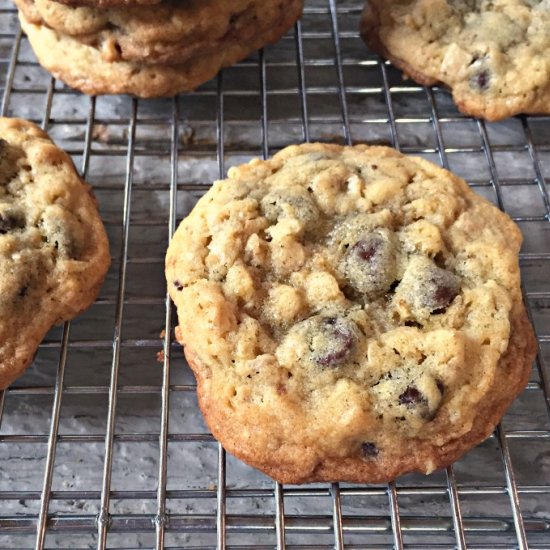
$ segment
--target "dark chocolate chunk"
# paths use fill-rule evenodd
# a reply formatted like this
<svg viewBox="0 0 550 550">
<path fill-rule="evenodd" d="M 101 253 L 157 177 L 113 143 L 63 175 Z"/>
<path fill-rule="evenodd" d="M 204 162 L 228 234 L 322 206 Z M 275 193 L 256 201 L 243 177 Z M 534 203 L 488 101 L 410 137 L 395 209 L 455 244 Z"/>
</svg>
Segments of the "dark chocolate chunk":
<svg viewBox="0 0 550 550">
<path fill-rule="evenodd" d="M 22 220 L 16 216 L 12 215 L 8 213 L 0 214 L 0 234 L 5 234 L 14 229 L 23 227 Z"/>
<path fill-rule="evenodd" d="M 379 455 L 379 450 L 377 446 L 372 442 L 365 442 L 361 444 L 361 450 L 364 457 L 369 458 L 373 458 Z"/>
<path fill-rule="evenodd" d="M 413 407 L 425 401 L 425 398 L 419 390 L 412 386 L 408 386 L 404 392 L 399 396 L 399 404 L 407 406 L 408 408 Z"/>
</svg>

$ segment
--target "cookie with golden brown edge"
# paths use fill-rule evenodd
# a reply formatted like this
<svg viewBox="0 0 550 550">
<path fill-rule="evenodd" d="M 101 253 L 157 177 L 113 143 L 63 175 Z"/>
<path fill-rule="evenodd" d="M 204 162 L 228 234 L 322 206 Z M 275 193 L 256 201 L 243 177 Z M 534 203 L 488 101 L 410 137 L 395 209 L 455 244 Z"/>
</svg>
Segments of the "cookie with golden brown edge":
<svg viewBox="0 0 550 550">
<path fill-rule="evenodd" d="M 159 4 L 162 0 L 56 0 L 58 3 L 73 7 L 107 8 L 121 6 L 130 8 L 139 6 Z"/>
<path fill-rule="evenodd" d="M 523 237 L 510 218 L 470 189 L 462 179 L 420 158 L 407 157 L 388 147 L 311 144 L 288 147 L 267 161 L 256 160 L 230 170 L 227 180 L 216 182 L 177 229 L 166 256 L 166 274 L 169 292 L 177 307 L 179 322 L 176 335 L 197 378 L 199 405 L 212 432 L 230 452 L 281 482 L 336 481 L 378 482 L 412 471 L 429 472 L 447 465 L 490 435 L 508 406 L 527 383 L 536 343 L 521 299 L 518 254 Z"/>
<path fill-rule="evenodd" d="M 389 60 L 407 75 L 423 85 L 443 84 L 451 89 L 455 103 L 463 113 L 491 120 L 498 120 L 520 113 L 550 114 L 550 5 L 544 0 L 507 0 L 496 2 L 458 0 L 369 0 L 365 7 L 361 24 L 361 33 L 370 48 Z"/>
<path fill-rule="evenodd" d="M 126 93 L 142 97 L 171 96 L 183 91 L 189 91 L 215 76 L 220 69 L 238 62 L 256 50 L 281 38 L 301 15 L 303 0 L 232 0 L 221 4 L 214 0 L 192 0 L 183 3 L 169 2 L 150 8 L 95 10 L 87 8 L 70 9 L 53 2 L 18 0 L 21 24 L 40 63 L 58 78 L 75 88 L 90 94 L 107 94 Z M 48 6 L 39 13 L 38 6 Z M 66 9 L 70 14 L 59 15 Z"/>
<path fill-rule="evenodd" d="M 47 134 L 31 123 L 20 119 L 0 118 L 0 388 L 4 388 L 29 366 L 40 342 L 53 325 L 73 318 L 92 304 L 98 293 L 110 263 L 108 240 L 90 189 L 79 177 L 69 156 L 52 143 Z"/>
<path fill-rule="evenodd" d="M 215 0 L 163 0 L 159 5 L 128 8 L 118 7 L 106 9 L 69 7 L 50 0 L 14 0 L 28 22 L 38 25 L 43 25 L 66 37 L 72 38 L 97 49 L 105 61 L 112 62 L 128 61 L 149 64 L 179 64 L 191 61 L 197 63 L 213 55 L 222 60 L 226 50 L 237 44 L 247 47 L 248 53 L 258 48 L 257 44 L 262 34 L 285 27 L 277 36 L 281 35 L 294 23 L 301 13 L 302 0 L 229 0 L 222 2 Z"/>
</svg>

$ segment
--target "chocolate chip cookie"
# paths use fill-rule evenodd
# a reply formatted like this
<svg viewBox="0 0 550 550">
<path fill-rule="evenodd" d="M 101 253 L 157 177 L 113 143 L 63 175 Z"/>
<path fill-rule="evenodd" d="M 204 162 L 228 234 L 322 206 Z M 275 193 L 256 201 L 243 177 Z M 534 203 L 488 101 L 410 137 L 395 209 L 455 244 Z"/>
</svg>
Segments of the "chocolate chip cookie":
<svg viewBox="0 0 550 550">
<path fill-rule="evenodd" d="M 518 257 L 522 236 L 511 219 L 483 198 L 473 193 L 462 179 L 422 159 L 407 157 L 387 147 L 308 144 L 288 147 L 267 161 L 256 160 L 230 170 L 227 180 L 216 182 L 179 227 L 166 254 L 166 276 L 170 294 L 177 307 L 179 320 L 176 335 L 197 378 L 200 407 L 211 430 L 228 451 L 280 481 L 288 483 L 343 480 L 362 482 L 386 481 L 411 470 L 427 473 L 449 464 L 490 434 L 513 399 L 526 385 L 536 344 L 521 298 Z"/>
<path fill-rule="evenodd" d="M 0 388 L 4 388 L 29 366 L 39 344 L 52 325 L 71 319 L 91 305 L 96 298 L 110 263 L 108 240 L 89 187 L 79 178 L 69 156 L 54 145 L 45 132 L 28 121 L 0 117 Z"/>
<path fill-rule="evenodd" d="M 59 3 L 73 7 L 82 7 L 105 8 L 120 6 L 131 7 L 146 5 L 152 5 L 160 3 L 163 0 L 55 0 Z"/>
<path fill-rule="evenodd" d="M 90 94 L 127 93 L 142 97 L 170 96 L 179 92 L 192 90 L 211 78 L 222 68 L 233 64 L 260 48 L 281 38 L 301 15 L 304 0 L 230 0 L 223 2 L 216 0 L 191 0 L 184 2 L 166 0 L 155 6 L 101 9 L 68 7 L 49 0 L 17 0 L 21 23 L 41 64 L 56 76 L 71 86 Z"/>
<path fill-rule="evenodd" d="M 492 120 L 498 120 L 520 113 L 550 113 L 550 6 L 546 0 L 502 0 L 498 2 L 436 0 L 369 0 L 362 16 L 361 33 L 369 47 L 388 59 L 417 82 L 427 85 L 442 83 L 452 90 L 453 98 L 460 110 L 467 114 Z"/>
</svg>

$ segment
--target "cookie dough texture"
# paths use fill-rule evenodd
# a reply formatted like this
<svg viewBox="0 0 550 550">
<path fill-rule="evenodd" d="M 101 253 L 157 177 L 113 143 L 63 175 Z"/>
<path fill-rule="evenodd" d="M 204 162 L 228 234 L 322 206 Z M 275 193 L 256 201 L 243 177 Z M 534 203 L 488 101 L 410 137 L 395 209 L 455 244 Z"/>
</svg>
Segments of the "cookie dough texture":
<svg viewBox="0 0 550 550">
<path fill-rule="evenodd" d="M 453 98 L 459 109 L 467 114 L 492 120 L 498 120 L 520 113 L 550 113 L 550 5 L 547 0 L 501 0 L 497 2 L 481 0 L 369 0 L 365 7 L 360 32 L 370 48 L 387 58 L 417 82 L 426 85 L 441 83 L 452 89 Z"/>
<path fill-rule="evenodd" d="M 0 118 L 0 383 L 0 388 L 4 388 L 29 366 L 39 344 L 52 325 L 71 319 L 91 305 L 96 298 L 110 263 L 108 240 L 90 189 L 79 177 L 68 155 L 55 146 L 45 133 L 33 124 L 19 119 Z"/>
<path fill-rule="evenodd" d="M 448 464 L 489 435 L 511 402 L 526 384 L 536 343 L 522 302 L 518 258 L 522 237 L 516 225 L 492 204 L 472 192 L 463 180 L 423 159 L 405 157 L 391 148 L 309 144 L 288 147 L 267 161 L 256 161 L 231 169 L 227 180 L 216 182 L 177 229 L 166 256 L 166 273 L 169 292 L 178 309 L 179 325 L 175 333 L 197 378 L 200 407 L 212 432 L 231 453 L 282 482 L 341 480 L 364 482 L 386 481 L 408 471 L 430 472 Z"/>
<path fill-rule="evenodd" d="M 220 69 L 238 62 L 256 50 L 281 38 L 301 15 L 303 0 L 230 0 L 226 2 L 215 0 L 165 0 L 158 5 L 123 8 L 96 9 L 87 7 L 73 8 L 48 0 L 17 0 L 21 23 L 41 64 L 57 77 L 73 87 L 90 94 L 127 93 L 141 97 L 170 96 L 182 91 L 189 91 L 215 76 Z"/>
</svg>

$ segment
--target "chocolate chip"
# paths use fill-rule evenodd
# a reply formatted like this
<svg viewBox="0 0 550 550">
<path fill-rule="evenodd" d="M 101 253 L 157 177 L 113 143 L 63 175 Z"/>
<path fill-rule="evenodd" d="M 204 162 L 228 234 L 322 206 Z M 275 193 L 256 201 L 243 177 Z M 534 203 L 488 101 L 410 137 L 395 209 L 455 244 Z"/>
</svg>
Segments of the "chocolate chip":
<svg viewBox="0 0 550 550">
<path fill-rule="evenodd" d="M 437 287 L 434 297 L 436 303 L 442 304 L 442 306 L 447 305 L 456 297 L 457 291 L 455 287 L 443 285 Z"/>
<path fill-rule="evenodd" d="M 445 387 L 444 383 L 440 380 L 436 380 L 436 384 L 439 391 L 443 396 L 444 390 L 445 392 Z"/>
<path fill-rule="evenodd" d="M 407 406 L 409 408 L 413 407 L 425 401 L 424 397 L 419 390 L 412 386 L 408 386 L 404 392 L 399 396 L 399 404 Z"/>
<path fill-rule="evenodd" d="M 460 291 L 459 279 L 449 271 L 434 266 L 429 273 L 427 277 L 420 285 L 421 291 L 420 301 L 424 307 L 435 313 L 441 313 L 453 301 Z"/>
<path fill-rule="evenodd" d="M 10 231 L 14 229 L 21 228 L 23 225 L 21 219 L 13 215 L 5 213 L 0 215 L 0 234 L 5 234 Z"/>
<path fill-rule="evenodd" d="M 29 286 L 25 285 L 20 290 L 18 294 L 18 296 L 22 298 L 26 296 L 28 292 L 28 287 Z"/>
<path fill-rule="evenodd" d="M 486 91 L 489 87 L 491 78 L 490 73 L 487 69 L 483 69 L 473 75 L 470 79 L 470 86 L 480 91 Z"/>
<path fill-rule="evenodd" d="M 173 284 L 177 291 L 182 291 L 184 287 L 183 286 L 178 280 L 175 280 L 173 283 Z"/>
<path fill-rule="evenodd" d="M 360 240 L 351 248 L 352 252 L 359 258 L 364 261 L 369 261 L 373 258 L 379 247 L 377 242 L 372 240 L 369 242 L 364 240 Z"/>
<path fill-rule="evenodd" d="M 346 319 L 334 317 L 327 317 L 320 320 L 317 325 L 311 329 L 310 340 L 310 347 L 313 359 L 318 365 L 331 367 L 337 366 L 345 362 L 349 357 L 355 346 L 357 340 L 355 323 Z"/>
<path fill-rule="evenodd" d="M 387 291 L 395 281 L 395 256 L 390 234 L 388 230 L 378 230 L 368 234 L 364 234 L 347 249 L 340 265 L 341 270 L 351 286 L 360 293 L 365 294 L 370 298 L 375 298 Z"/>
<path fill-rule="evenodd" d="M 287 194 L 280 191 L 273 191 L 265 196 L 261 201 L 261 207 L 264 215 L 271 223 L 275 223 L 280 219 L 292 217 L 302 222 L 304 226 L 309 226 L 316 222 L 319 217 L 319 211 L 313 198 L 304 190 L 299 188 L 294 190 L 291 194 Z"/>
<path fill-rule="evenodd" d="M 373 458 L 379 455 L 379 450 L 377 446 L 373 443 L 371 442 L 365 442 L 361 444 L 361 450 L 364 457 L 369 458 Z"/>
</svg>

